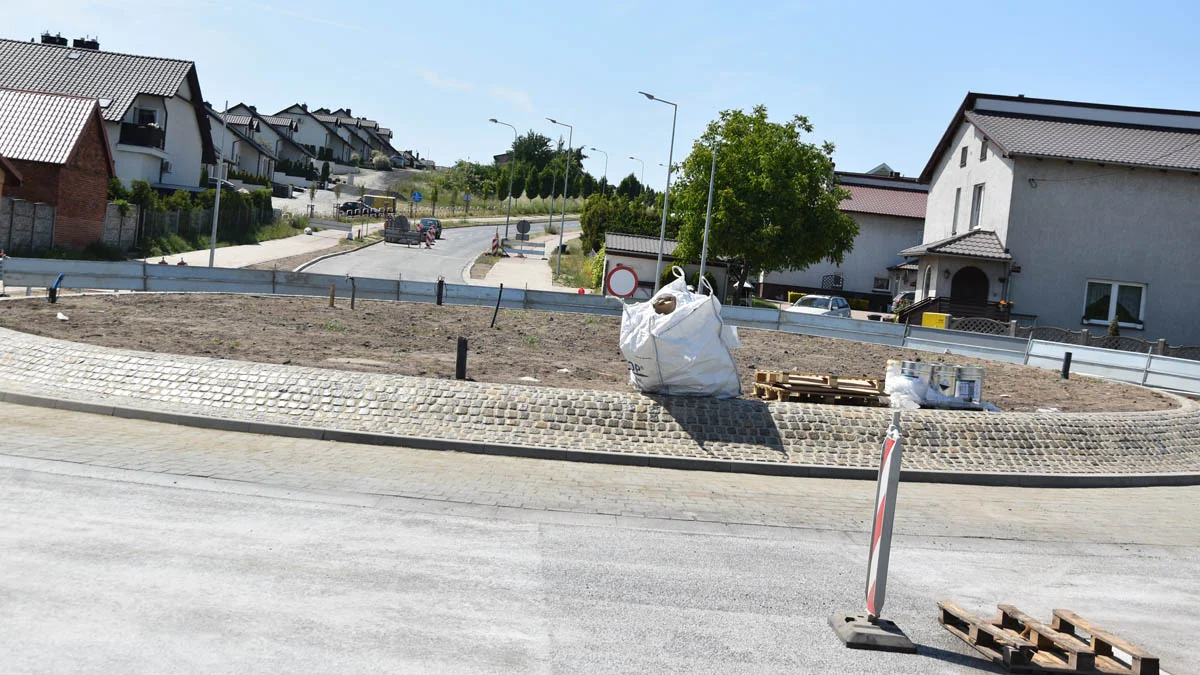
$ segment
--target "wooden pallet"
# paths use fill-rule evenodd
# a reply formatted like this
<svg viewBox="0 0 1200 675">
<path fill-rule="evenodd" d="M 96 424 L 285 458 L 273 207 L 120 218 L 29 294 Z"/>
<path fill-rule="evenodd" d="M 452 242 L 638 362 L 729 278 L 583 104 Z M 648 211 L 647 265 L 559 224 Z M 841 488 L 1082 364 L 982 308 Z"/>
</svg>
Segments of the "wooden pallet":
<svg viewBox="0 0 1200 675">
<path fill-rule="evenodd" d="M 774 371 L 758 370 L 755 375 L 754 392 L 756 397 L 766 400 L 781 401 L 796 401 L 820 403 L 835 403 L 865 405 L 878 405 L 883 388 L 883 380 L 860 378 L 844 378 L 833 375 L 816 375 L 792 373 L 784 371 Z"/>
<path fill-rule="evenodd" d="M 1054 610 L 1052 624 L 1047 626 L 1010 605 L 998 605 L 999 617 L 990 622 L 972 614 L 951 601 L 939 601 L 939 623 L 950 632 L 966 642 L 995 663 L 1014 673 L 1028 673 L 1036 675 L 1056 673 L 1099 673 L 1107 675 L 1159 675 L 1159 659 L 1085 620 L 1069 610 Z M 1118 658 L 1118 651 L 1122 652 L 1128 663 Z"/>
</svg>

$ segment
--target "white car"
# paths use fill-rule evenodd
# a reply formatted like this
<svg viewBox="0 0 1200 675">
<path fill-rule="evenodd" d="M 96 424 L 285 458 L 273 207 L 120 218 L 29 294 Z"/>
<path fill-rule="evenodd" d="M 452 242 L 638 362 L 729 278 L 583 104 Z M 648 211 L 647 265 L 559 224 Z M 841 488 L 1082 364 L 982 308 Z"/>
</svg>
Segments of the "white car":
<svg viewBox="0 0 1200 675">
<path fill-rule="evenodd" d="M 838 296 L 818 295 L 806 295 L 783 309 L 786 311 L 807 314 L 851 318 L 851 309 L 847 301 L 843 298 Z"/>
</svg>

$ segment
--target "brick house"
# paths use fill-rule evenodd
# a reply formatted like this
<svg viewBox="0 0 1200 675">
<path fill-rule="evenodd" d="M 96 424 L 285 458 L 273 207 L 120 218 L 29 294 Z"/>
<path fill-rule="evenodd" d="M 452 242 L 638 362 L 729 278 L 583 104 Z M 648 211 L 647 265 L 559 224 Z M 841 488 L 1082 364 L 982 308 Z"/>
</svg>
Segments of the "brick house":
<svg viewBox="0 0 1200 675">
<path fill-rule="evenodd" d="M 69 248 L 82 248 L 101 239 L 107 204 L 108 182 L 115 176 L 114 164 L 100 107 L 95 99 L 46 93 L 0 89 L 0 155 L 8 159 L 3 173 L 15 172 L 21 183 L 3 188 L 3 198 L 46 204 L 54 208 L 52 244 Z M 8 242 L 15 249 L 15 242 Z"/>
<path fill-rule="evenodd" d="M 22 177 L 20 173 L 12 163 L 0 153 L 0 199 L 3 199 L 5 188 L 19 186 L 22 182 Z"/>
</svg>

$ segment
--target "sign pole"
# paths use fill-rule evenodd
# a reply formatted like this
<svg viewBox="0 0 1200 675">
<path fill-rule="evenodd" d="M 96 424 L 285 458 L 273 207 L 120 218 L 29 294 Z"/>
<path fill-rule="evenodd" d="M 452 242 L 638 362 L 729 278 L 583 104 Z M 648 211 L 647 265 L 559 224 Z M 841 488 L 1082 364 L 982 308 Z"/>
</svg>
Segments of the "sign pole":
<svg viewBox="0 0 1200 675">
<path fill-rule="evenodd" d="M 881 618 L 886 591 L 894 515 L 902 460 L 902 431 L 899 411 L 894 411 L 891 423 L 883 441 L 874 510 L 867 574 L 865 601 L 866 614 L 839 611 L 830 616 L 829 621 L 839 638 L 850 648 L 915 653 L 915 646 L 894 622 Z"/>
</svg>

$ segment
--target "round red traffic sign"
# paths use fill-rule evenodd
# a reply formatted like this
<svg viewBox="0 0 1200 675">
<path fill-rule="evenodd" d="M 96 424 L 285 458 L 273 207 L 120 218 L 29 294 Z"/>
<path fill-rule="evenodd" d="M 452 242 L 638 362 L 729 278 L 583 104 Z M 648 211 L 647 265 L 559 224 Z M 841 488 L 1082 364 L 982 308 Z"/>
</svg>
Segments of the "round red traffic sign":
<svg viewBox="0 0 1200 675">
<path fill-rule="evenodd" d="M 618 297 L 627 298 L 633 295 L 636 291 L 638 287 L 638 278 L 636 273 L 632 268 L 622 265 L 616 265 L 608 274 L 606 278 L 606 288 L 609 294 Z"/>
</svg>

